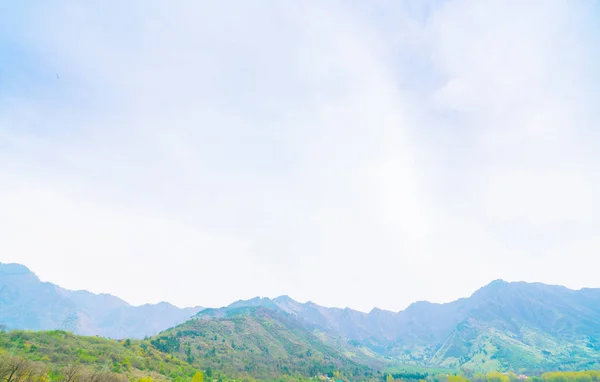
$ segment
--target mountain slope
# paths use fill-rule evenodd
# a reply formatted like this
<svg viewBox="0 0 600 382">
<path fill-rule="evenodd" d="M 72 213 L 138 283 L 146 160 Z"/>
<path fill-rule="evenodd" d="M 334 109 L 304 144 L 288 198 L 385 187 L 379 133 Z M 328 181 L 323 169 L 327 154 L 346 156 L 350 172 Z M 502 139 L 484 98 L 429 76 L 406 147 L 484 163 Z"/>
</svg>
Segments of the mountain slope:
<svg viewBox="0 0 600 382">
<path fill-rule="evenodd" d="M 342 341 L 336 343 L 336 338 L 329 338 L 323 333 L 309 328 L 290 316 L 272 309 L 259 306 L 234 307 L 224 310 L 208 309 L 202 312 L 194 319 L 167 331 L 152 339 L 152 344 L 161 350 L 175 353 L 191 362 L 196 362 L 204 368 L 222 369 L 228 375 L 240 375 L 249 374 L 259 378 L 272 379 L 279 375 L 293 375 L 314 376 L 320 374 L 332 374 L 336 371 L 354 380 L 358 377 L 363 380 L 371 379 L 377 374 L 370 368 L 360 363 L 368 360 L 375 361 L 366 354 Z"/>
<path fill-rule="evenodd" d="M 88 374 L 94 371 L 103 371 L 104 377 L 96 380 L 109 381 L 120 381 L 137 380 L 141 377 L 150 377 L 154 380 L 171 380 L 170 375 L 180 375 L 187 376 L 193 374 L 197 370 L 187 363 L 155 349 L 146 341 L 117 341 L 93 337 L 79 336 L 62 331 L 45 331 L 35 332 L 15 330 L 8 332 L 0 331 L 0 365 L 11 357 L 22 357 L 30 361 L 39 363 L 43 372 L 51 375 L 53 380 L 64 380 L 56 378 L 71 368 L 76 369 L 81 374 Z M 122 378 L 110 378 L 110 373 L 114 373 Z M 76 380 L 93 380 L 84 378 Z"/>
<path fill-rule="evenodd" d="M 237 302 L 215 314 L 226 314 L 227 310 L 247 306 L 261 306 L 290 314 L 305 325 L 316 328 L 331 335 L 339 335 L 355 346 L 369 349 L 380 356 L 390 357 L 399 362 L 405 363 L 485 370 L 497 369 L 514 370 L 594 367 L 600 356 L 600 289 L 571 290 L 567 288 L 536 283 L 511 283 L 497 280 L 475 292 L 472 296 L 444 304 L 419 302 L 398 313 L 374 309 L 368 313 L 345 309 L 321 307 L 313 303 L 299 303 L 286 296 L 270 299 L 255 299 Z"/>
<path fill-rule="evenodd" d="M 64 329 L 87 335 L 98 335 L 113 338 L 140 338 L 156 334 L 163 330 L 183 322 L 199 311 L 201 307 L 180 309 L 168 303 L 164 303 L 135 307 L 112 295 L 102 294 L 98 295 L 85 291 L 70 291 L 49 283 L 43 282 L 25 266 L 17 264 L 0 264 L 0 324 L 12 329 L 22 329 L 41 330 Z"/>
<path fill-rule="evenodd" d="M 246 327 L 253 336 L 240 338 L 250 355 L 232 346 L 236 333 L 223 332 L 219 343 L 202 342 L 197 355 L 206 358 L 205 345 L 226 358 L 229 353 L 237 354 L 253 362 L 264 360 L 266 350 L 279 354 L 281 362 L 294 370 L 307 371 L 308 364 L 285 363 L 304 354 L 280 344 L 298 343 L 316 354 L 328 354 L 352 363 L 377 366 L 383 360 L 399 363 L 479 370 L 530 370 L 571 369 L 596 367 L 600 356 L 600 289 L 571 290 L 565 287 L 523 282 L 513 283 L 496 280 L 466 298 L 443 304 L 416 302 L 400 313 L 374 309 L 369 314 L 350 309 L 328 308 L 310 302 L 300 303 L 286 296 L 238 301 L 225 308 L 204 310 L 184 325 L 192 325 L 192 333 L 209 329 L 216 333 L 231 327 Z M 83 291 L 69 291 L 49 283 L 43 283 L 25 267 L 17 264 L 0 264 L 0 323 L 11 328 L 22 328 L 38 330 L 62 328 L 84 334 L 93 334 L 116 338 L 152 335 L 183 322 L 198 312 L 199 308 L 180 309 L 167 303 L 134 307 L 114 296 L 98 295 Z M 268 331 L 267 327 L 277 327 L 279 338 Z M 264 371 L 258 366 L 257 372 L 270 372 L 274 370 L 271 364 Z"/>
<path fill-rule="evenodd" d="M 536 283 L 511 283 L 496 281 L 474 293 L 471 297 L 456 304 L 461 321 L 454 328 L 432 358 L 432 362 L 445 365 L 466 366 L 471 368 L 530 369 L 563 369 L 596 367 L 600 358 L 600 347 L 596 344 L 600 336 L 600 290 L 586 289 L 576 291 L 558 286 L 552 286 Z"/>
</svg>

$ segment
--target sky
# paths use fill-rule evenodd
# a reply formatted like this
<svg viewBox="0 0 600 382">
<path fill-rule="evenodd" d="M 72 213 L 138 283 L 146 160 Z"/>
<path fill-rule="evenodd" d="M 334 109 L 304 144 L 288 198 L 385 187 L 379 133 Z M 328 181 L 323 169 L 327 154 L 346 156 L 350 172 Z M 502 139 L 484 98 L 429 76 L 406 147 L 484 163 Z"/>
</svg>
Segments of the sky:
<svg viewBox="0 0 600 382">
<path fill-rule="evenodd" d="M 135 305 L 167 301 L 179 306 L 221 306 L 243 298 L 286 295 L 298 300 L 368 311 L 374 307 L 399 311 L 417 300 L 443 302 L 466 296 L 494 279 L 543 282 L 576 288 L 599 287 L 600 245 L 600 2 L 588 0 L 468 0 L 338 1 L 334 0 L 244 1 L 15 1 L 0 0 L 0 262 L 21 262 L 43 279 L 67 288 L 114 294 Z"/>
</svg>

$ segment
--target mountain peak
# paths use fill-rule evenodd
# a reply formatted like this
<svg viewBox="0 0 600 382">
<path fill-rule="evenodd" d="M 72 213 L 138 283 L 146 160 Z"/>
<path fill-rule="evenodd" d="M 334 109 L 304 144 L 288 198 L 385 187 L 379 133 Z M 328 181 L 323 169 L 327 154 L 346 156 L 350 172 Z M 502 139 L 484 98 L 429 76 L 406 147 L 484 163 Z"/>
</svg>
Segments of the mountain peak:
<svg viewBox="0 0 600 382">
<path fill-rule="evenodd" d="M 297 302 L 291 298 L 287 295 L 281 295 L 281 296 L 274 298 L 273 301 L 278 302 L 286 303 Z"/>
<path fill-rule="evenodd" d="M 510 283 L 501 279 L 496 279 L 484 286 L 475 291 L 472 295 L 472 297 L 476 296 L 487 295 L 491 293 L 497 292 L 498 290 L 502 289 L 510 284 Z"/>
<path fill-rule="evenodd" d="M 379 315 L 383 314 L 390 313 L 390 311 L 384 310 L 377 307 L 375 307 L 371 309 L 371 311 L 367 314 L 372 315 Z"/>
<path fill-rule="evenodd" d="M 25 266 L 21 264 L 13 263 L 0 263 L 0 275 L 33 275 L 35 276 L 33 272 L 28 268 Z"/>
<path fill-rule="evenodd" d="M 230 308 L 242 307 L 255 306 L 272 306 L 275 304 L 274 301 L 269 298 L 265 297 L 260 297 L 259 296 L 246 300 L 239 300 L 233 303 L 228 306 Z"/>
</svg>

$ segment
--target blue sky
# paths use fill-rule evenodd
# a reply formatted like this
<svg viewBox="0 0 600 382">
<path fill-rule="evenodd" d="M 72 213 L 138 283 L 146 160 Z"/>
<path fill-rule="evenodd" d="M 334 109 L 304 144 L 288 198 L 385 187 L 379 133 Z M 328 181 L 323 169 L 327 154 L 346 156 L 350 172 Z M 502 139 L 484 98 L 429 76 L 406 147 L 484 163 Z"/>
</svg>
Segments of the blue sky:
<svg viewBox="0 0 600 382">
<path fill-rule="evenodd" d="M 113 293 L 135 304 L 165 300 L 181 305 L 219 306 L 244 297 L 288 295 L 299 300 L 366 310 L 376 307 L 399 310 L 416 300 L 448 301 L 466 295 L 495 278 L 598 287 L 600 138 L 598 100 L 600 95 L 598 2 L 588 1 L 448 1 L 357 2 L 327 1 L 186 2 L 122 1 L 87 3 L 65 1 L 29 3 L 0 1 L 0 206 L 0 261 L 25 263 L 42 278 L 69 288 Z"/>
</svg>

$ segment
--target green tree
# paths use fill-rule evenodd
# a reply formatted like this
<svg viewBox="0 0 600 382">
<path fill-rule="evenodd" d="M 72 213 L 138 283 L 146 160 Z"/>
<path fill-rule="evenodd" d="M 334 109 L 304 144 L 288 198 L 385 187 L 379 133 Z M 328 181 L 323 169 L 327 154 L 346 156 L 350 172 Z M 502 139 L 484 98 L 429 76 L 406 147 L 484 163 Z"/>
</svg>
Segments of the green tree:
<svg viewBox="0 0 600 382">
<path fill-rule="evenodd" d="M 508 376 L 499 372 L 491 372 L 486 375 L 486 378 L 487 382 L 510 382 L 510 380 Z"/>
<path fill-rule="evenodd" d="M 447 379 L 448 382 L 467 382 L 470 381 L 466 378 L 461 376 L 455 375 L 449 375 Z"/>
<path fill-rule="evenodd" d="M 198 371 L 193 375 L 192 382 L 203 382 L 204 378 L 204 374 L 202 372 Z"/>
<path fill-rule="evenodd" d="M 132 370 L 132 366 L 131 362 L 129 358 L 125 358 L 122 363 L 125 370 L 131 372 Z"/>
</svg>

